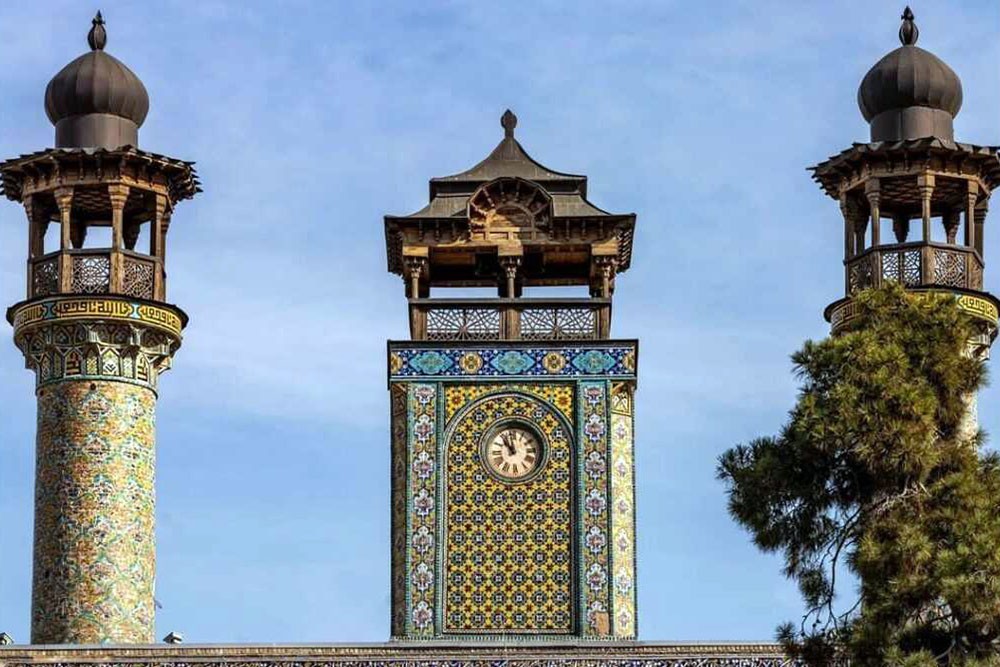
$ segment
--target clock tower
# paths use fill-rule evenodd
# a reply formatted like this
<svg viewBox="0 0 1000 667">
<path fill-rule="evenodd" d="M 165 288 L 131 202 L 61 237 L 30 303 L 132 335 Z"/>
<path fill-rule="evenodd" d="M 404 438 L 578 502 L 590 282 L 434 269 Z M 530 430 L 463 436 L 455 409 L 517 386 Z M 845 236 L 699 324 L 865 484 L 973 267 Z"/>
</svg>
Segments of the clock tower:
<svg viewBox="0 0 1000 667">
<path fill-rule="evenodd" d="M 403 277 L 409 308 L 410 340 L 388 342 L 392 448 L 392 636 L 400 639 L 593 638 L 632 639 L 636 637 L 633 430 L 637 341 L 610 338 L 612 296 L 617 276 L 630 266 L 635 215 L 603 212 L 587 200 L 587 177 L 553 171 L 533 160 L 514 137 L 517 118 L 508 110 L 501 119 L 505 137 L 483 161 L 463 173 L 430 180 L 430 204 L 409 216 L 385 216 L 388 270 Z M 524 298 L 525 287 L 589 287 L 585 298 Z M 434 288 L 496 288 L 489 298 L 439 298 Z"/>
</svg>

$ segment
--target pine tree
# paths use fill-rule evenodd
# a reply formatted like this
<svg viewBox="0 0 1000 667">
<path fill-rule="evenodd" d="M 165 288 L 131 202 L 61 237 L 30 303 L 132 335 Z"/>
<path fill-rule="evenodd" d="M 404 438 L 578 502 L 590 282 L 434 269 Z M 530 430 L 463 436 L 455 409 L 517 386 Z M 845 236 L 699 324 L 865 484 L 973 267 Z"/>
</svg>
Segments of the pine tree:
<svg viewBox="0 0 1000 667">
<path fill-rule="evenodd" d="M 977 326 L 951 296 L 908 293 L 896 285 L 858 294 L 857 315 L 848 330 L 819 342 L 809 341 L 791 358 L 802 384 L 798 400 L 780 434 L 733 447 L 719 458 L 718 476 L 727 484 L 730 514 L 750 532 L 759 549 L 783 554 L 785 574 L 797 582 L 807 609 L 800 623 L 779 626 L 778 637 L 790 654 L 813 666 L 848 657 L 853 665 L 1000 665 L 1000 458 L 982 451 L 983 435 L 968 426 L 968 400 L 985 382 L 985 364 L 969 351 Z"/>
</svg>

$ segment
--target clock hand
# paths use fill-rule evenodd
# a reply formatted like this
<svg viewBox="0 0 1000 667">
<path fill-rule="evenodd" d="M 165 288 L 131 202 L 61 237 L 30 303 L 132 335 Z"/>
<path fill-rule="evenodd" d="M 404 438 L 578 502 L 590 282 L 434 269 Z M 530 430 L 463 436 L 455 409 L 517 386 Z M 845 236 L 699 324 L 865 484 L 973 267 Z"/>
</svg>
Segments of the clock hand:
<svg viewBox="0 0 1000 667">
<path fill-rule="evenodd" d="M 516 450 L 511 437 L 509 433 L 501 433 L 501 438 L 509 454 L 512 455 L 516 454 Z"/>
</svg>

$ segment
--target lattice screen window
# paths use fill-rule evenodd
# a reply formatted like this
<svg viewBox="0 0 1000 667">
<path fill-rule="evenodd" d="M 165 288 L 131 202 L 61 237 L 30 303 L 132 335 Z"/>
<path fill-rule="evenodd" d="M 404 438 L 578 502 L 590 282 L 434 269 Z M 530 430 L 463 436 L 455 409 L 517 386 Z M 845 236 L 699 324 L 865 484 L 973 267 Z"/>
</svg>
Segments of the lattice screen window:
<svg viewBox="0 0 1000 667">
<path fill-rule="evenodd" d="M 72 292 L 82 294 L 108 293 L 110 284 L 110 257 L 106 255 L 84 255 L 72 257 Z"/>
<path fill-rule="evenodd" d="M 455 308 L 451 309 L 442 308 L 429 310 L 427 316 L 427 337 L 431 340 L 500 340 L 500 311 L 495 308 Z"/>
</svg>

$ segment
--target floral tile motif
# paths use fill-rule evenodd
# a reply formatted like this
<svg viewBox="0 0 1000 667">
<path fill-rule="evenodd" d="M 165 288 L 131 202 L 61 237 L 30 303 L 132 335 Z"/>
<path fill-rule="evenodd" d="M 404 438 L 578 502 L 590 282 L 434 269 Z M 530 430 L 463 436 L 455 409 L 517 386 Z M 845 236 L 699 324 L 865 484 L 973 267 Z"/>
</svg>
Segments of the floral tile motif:
<svg viewBox="0 0 1000 667">
<path fill-rule="evenodd" d="M 636 373 L 636 347 L 634 343 L 616 343 L 610 346 L 485 348 L 449 347 L 424 347 L 420 348 L 398 345 L 390 345 L 389 371 L 391 379 L 465 377 L 571 377 L 604 376 L 625 379 L 634 378 Z"/>
<path fill-rule="evenodd" d="M 390 398 L 391 420 L 391 460 L 393 481 L 391 495 L 392 510 L 391 545 L 392 572 L 391 595 L 391 632 L 394 637 L 404 636 L 406 627 L 405 578 L 407 539 L 406 523 L 407 515 L 407 499 L 406 486 L 396 480 L 406 480 L 407 454 L 407 391 L 405 385 L 393 385 L 391 389 Z"/>
<path fill-rule="evenodd" d="M 635 569 L 635 540 L 634 471 L 633 402 L 632 387 L 625 383 L 613 384 L 611 404 L 611 502 L 613 543 L 612 548 L 613 578 L 613 627 L 615 637 L 633 638 L 637 635 Z"/>
<path fill-rule="evenodd" d="M 578 449 L 581 460 L 578 488 L 581 500 L 580 507 L 581 545 L 580 572 L 584 634 L 590 636 L 611 636 L 611 629 L 609 583 L 610 572 L 608 496 L 607 383 L 603 382 L 581 382 L 579 386 L 580 443 Z"/>
<path fill-rule="evenodd" d="M 33 644 L 85 643 L 148 643 L 153 641 L 155 546 L 154 526 L 155 394 L 150 388 L 115 381 L 65 381 L 42 388 L 38 395 L 37 462 L 32 631 Z"/>
<path fill-rule="evenodd" d="M 408 583 L 405 589 L 407 598 L 403 612 L 407 636 L 434 636 L 434 593 L 436 510 L 437 402 L 438 388 L 432 384 L 412 384 L 407 386 L 407 430 L 409 437 L 409 448 L 405 474 L 408 481 L 408 535 L 409 545 L 407 549 L 409 564 L 405 571 L 408 575 Z"/>
</svg>

